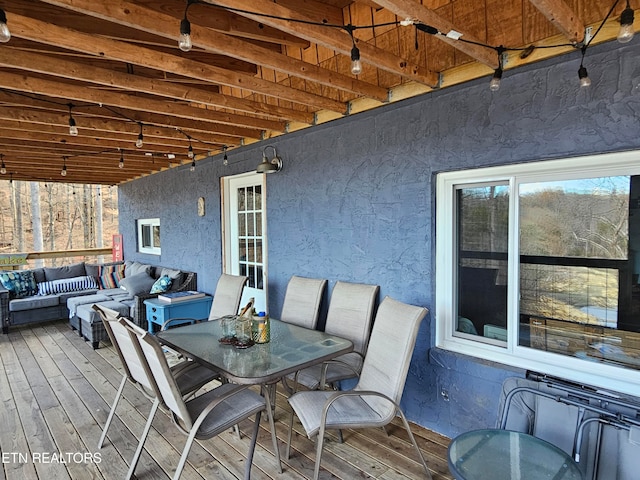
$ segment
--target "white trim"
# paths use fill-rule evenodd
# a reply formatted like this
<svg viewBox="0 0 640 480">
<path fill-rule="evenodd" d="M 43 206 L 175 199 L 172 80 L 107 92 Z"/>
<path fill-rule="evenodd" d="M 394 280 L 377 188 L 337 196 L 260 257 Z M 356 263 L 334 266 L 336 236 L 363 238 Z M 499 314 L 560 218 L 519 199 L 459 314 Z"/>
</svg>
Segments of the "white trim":
<svg viewBox="0 0 640 480">
<path fill-rule="evenodd" d="M 508 342 L 478 342 L 476 336 L 453 334 L 454 323 L 453 314 L 456 310 L 454 293 L 456 265 L 455 252 L 454 198 L 456 185 L 466 185 L 478 183 L 508 182 L 510 186 L 509 269 L 509 288 L 518 290 L 518 233 L 518 190 L 521 183 L 621 175 L 640 175 L 640 152 L 633 151 L 502 166 L 462 171 L 439 173 L 436 182 L 436 306 L 435 310 L 436 330 L 436 345 L 441 348 L 515 367 L 551 374 L 584 383 L 633 395 L 640 396 L 640 372 L 530 348 L 518 346 L 518 322 L 513 320 L 518 312 L 517 296 L 509 289 L 507 307 L 508 325 Z"/>
<path fill-rule="evenodd" d="M 138 219 L 136 223 L 137 223 L 137 240 L 138 252 L 143 253 L 157 255 L 161 255 L 161 246 L 143 246 L 143 227 L 147 226 L 151 228 L 156 227 L 160 228 L 160 218 L 150 218 L 148 219 Z M 151 235 L 151 241 L 153 241 L 153 235 Z"/>
</svg>

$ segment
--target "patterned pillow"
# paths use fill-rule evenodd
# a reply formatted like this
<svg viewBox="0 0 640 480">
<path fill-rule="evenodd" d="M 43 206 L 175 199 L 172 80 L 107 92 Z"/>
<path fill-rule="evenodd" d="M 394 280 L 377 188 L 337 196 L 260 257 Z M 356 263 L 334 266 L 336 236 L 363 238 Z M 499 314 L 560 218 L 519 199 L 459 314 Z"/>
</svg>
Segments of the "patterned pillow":
<svg viewBox="0 0 640 480">
<path fill-rule="evenodd" d="M 125 278 L 125 267 L 124 263 L 119 265 L 115 265 L 114 268 L 112 275 L 114 282 L 116 285 L 116 287 L 120 287 L 121 280 Z"/>
<path fill-rule="evenodd" d="M 98 283 L 100 289 L 104 289 L 117 288 L 118 286 L 114 278 L 115 266 L 111 265 L 107 266 L 100 266 L 99 269 Z"/>
<path fill-rule="evenodd" d="M 0 273 L 0 281 L 5 289 L 9 290 L 14 298 L 22 298 L 34 295 L 37 293 L 37 287 L 34 276 L 32 271 L 11 271 L 9 272 L 4 272 Z"/>
<path fill-rule="evenodd" d="M 172 284 L 172 279 L 168 276 L 165 275 L 160 277 L 152 286 L 150 292 L 152 294 L 156 294 L 163 293 L 169 290 Z"/>
<path fill-rule="evenodd" d="M 38 295 L 48 295 L 60 293 L 79 291 L 91 289 L 97 289 L 98 285 L 95 279 L 91 276 L 80 276 L 78 277 L 68 278 L 42 282 L 38 286 Z"/>
</svg>

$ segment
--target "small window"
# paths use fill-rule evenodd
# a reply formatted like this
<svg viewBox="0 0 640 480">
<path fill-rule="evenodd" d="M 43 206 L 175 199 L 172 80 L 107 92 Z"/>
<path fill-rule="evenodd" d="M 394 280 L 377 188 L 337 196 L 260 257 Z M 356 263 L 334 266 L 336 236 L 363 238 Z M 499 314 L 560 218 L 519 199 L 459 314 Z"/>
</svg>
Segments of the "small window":
<svg viewBox="0 0 640 480">
<path fill-rule="evenodd" d="M 154 218 L 152 219 L 141 219 L 137 221 L 138 229 L 138 252 L 159 255 L 161 254 L 160 231 L 160 218 Z"/>
</svg>

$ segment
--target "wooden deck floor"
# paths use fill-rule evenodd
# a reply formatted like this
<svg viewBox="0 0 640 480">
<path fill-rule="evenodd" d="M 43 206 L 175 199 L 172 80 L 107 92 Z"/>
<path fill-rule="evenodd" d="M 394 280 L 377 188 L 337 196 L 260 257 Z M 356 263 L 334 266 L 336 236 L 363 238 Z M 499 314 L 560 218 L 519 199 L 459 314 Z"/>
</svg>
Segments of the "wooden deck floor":
<svg viewBox="0 0 640 480">
<path fill-rule="evenodd" d="M 98 450 L 96 446 L 122 376 L 118 359 L 111 346 L 103 346 L 95 351 L 62 321 L 25 328 L 14 328 L 9 335 L 0 335 L 0 444 L 2 464 L 0 480 L 27 479 L 120 479 L 124 477 L 151 404 L 138 390 L 128 384 L 125 388 L 125 399 L 121 401 L 104 447 Z M 387 436 L 381 429 L 349 430 L 344 432 L 344 444 L 339 444 L 333 435 L 327 440 L 322 463 L 321 478 L 378 478 L 387 480 L 424 478 L 424 474 L 399 422 L 387 428 Z M 232 479 L 242 478 L 248 439 L 244 434 L 241 440 L 230 431 L 213 439 L 195 442 L 181 478 L 186 480 L 207 478 Z M 136 472 L 138 479 L 166 479 L 172 476 L 185 440 L 164 412 L 158 411 Z M 291 460 L 283 462 L 283 475 L 277 474 L 267 422 L 263 422 L 251 472 L 254 479 L 305 479 L 311 477 L 315 455 L 313 442 L 307 439 L 298 423 L 294 437 Z M 447 438 L 414 425 L 412 429 L 432 471 L 434 480 L 451 479 L 446 463 Z M 276 413 L 277 436 L 283 453 L 289 405 L 279 391 Z M 242 432 L 250 432 L 251 423 L 247 421 L 240 426 Z"/>
</svg>

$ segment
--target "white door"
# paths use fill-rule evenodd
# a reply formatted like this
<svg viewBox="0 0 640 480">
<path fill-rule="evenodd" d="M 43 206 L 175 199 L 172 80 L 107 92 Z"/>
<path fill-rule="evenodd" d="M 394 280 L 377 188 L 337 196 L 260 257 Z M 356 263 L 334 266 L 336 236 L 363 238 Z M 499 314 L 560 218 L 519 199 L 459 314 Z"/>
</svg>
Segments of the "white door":
<svg viewBox="0 0 640 480">
<path fill-rule="evenodd" d="M 243 293 L 241 305 L 245 305 L 252 296 L 255 300 L 255 311 L 268 311 L 266 290 L 267 286 L 266 223 L 266 202 L 264 174 L 249 173 L 230 177 L 223 178 L 223 195 L 224 217 L 223 229 L 225 265 L 224 272 L 229 274 L 244 275 L 249 279 Z"/>
</svg>

